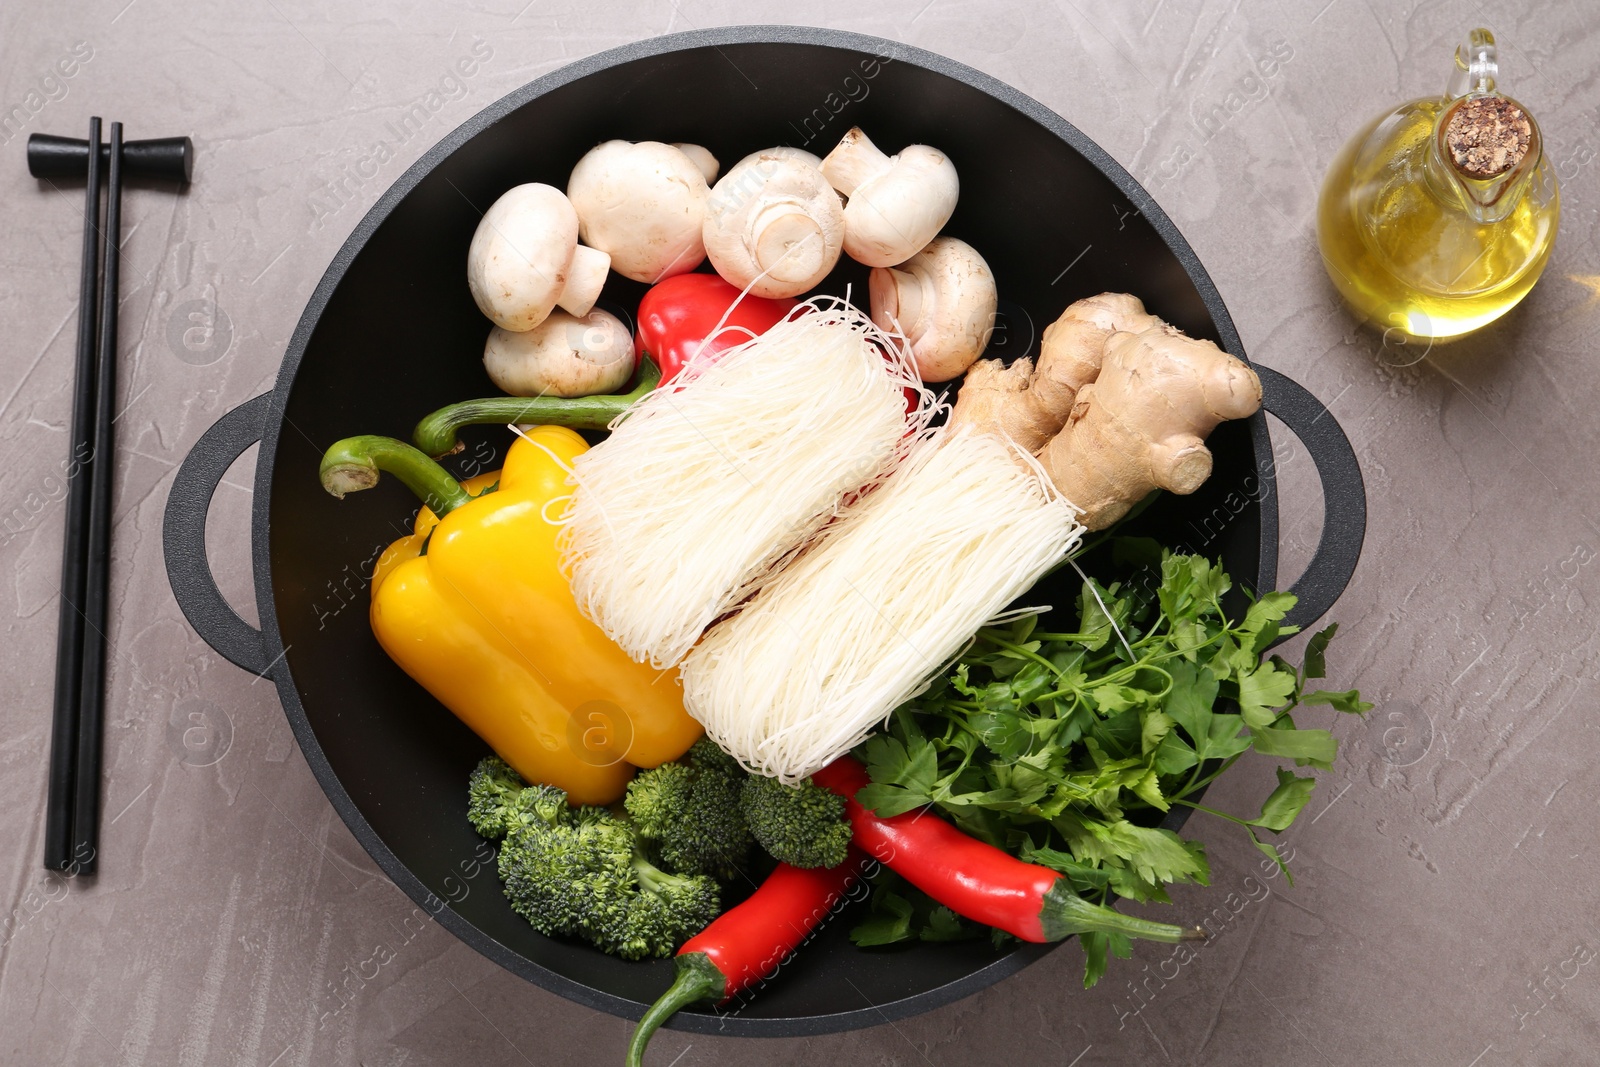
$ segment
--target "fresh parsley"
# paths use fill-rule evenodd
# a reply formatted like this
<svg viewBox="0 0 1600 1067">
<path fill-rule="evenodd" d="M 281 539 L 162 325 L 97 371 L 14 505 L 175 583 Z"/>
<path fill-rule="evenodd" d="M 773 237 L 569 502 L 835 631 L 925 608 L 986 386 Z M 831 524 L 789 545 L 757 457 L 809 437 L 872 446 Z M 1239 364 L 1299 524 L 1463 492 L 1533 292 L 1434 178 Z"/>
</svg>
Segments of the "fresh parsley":
<svg viewBox="0 0 1600 1067">
<path fill-rule="evenodd" d="M 1306 691 L 1307 681 L 1324 676 L 1327 648 L 1338 627 L 1332 625 L 1311 637 L 1301 667 L 1265 652 L 1276 640 L 1296 631 L 1282 622 L 1297 598 L 1279 591 L 1256 598 L 1238 621 L 1229 620 L 1221 604 L 1232 583 L 1218 564 L 1197 555 L 1173 554 L 1147 539 L 1122 538 L 1115 548 L 1126 579 L 1106 586 L 1088 578 L 1078 598 L 1075 626 L 1057 630 L 1062 613 L 1031 614 L 979 632 L 948 674 L 891 716 L 886 728 L 857 749 L 873 781 L 857 794 L 861 803 L 887 816 L 931 805 L 969 833 L 1064 874 L 1086 898 L 1169 902 L 1167 885 L 1209 882 L 1204 846 L 1156 825 L 1173 804 L 1204 810 L 1241 826 L 1258 849 L 1289 873 L 1273 844 L 1257 834 L 1284 832 L 1307 803 L 1315 778 L 1279 767 L 1278 785 L 1253 819 L 1217 812 L 1192 799 L 1250 749 L 1306 767 L 1329 768 L 1338 746 L 1329 730 L 1297 727 L 1290 712 L 1305 704 L 1358 714 L 1370 709 L 1357 692 Z M 862 945 L 955 936 L 961 924 L 899 882 L 878 885 L 871 915 L 852 935 Z M 1081 938 L 1086 955 L 1085 986 L 1093 985 L 1104 971 L 1108 954 L 1128 955 L 1126 938 L 1092 935 Z"/>
</svg>

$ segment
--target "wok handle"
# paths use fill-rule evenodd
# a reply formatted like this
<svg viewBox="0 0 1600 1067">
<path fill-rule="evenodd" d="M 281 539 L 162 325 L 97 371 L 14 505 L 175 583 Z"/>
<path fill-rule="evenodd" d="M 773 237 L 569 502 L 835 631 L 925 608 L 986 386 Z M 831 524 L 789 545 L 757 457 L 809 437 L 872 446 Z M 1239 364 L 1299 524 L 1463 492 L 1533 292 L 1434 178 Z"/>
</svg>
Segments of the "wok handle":
<svg viewBox="0 0 1600 1067">
<path fill-rule="evenodd" d="M 1360 558 L 1366 529 L 1366 493 L 1359 463 L 1349 440 L 1326 406 L 1296 381 L 1257 363 L 1253 368 L 1262 382 L 1264 408 L 1283 422 L 1307 449 L 1317 471 L 1323 491 L 1324 517 L 1320 541 L 1307 568 L 1290 590 L 1299 600 L 1282 622 L 1308 628 L 1329 610 L 1348 585 Z"/>
<path fill-rule="evenodd" d="M 200 437 L 178 468 L 167 502 L 163 526 L 163 551 L 171 590 L 185 617 L 204 641 L 231 662 L 259 676 L 265 676 L 273 661 L 266 654 L 264 633 L 246 622 L 224 598 L 211 571 L 205 547 L 206 520 L 214 492 L 231 464 L 262 437 L 272 397 L 270 393 L 257 396 L 226 413 Z"/>
</svg>

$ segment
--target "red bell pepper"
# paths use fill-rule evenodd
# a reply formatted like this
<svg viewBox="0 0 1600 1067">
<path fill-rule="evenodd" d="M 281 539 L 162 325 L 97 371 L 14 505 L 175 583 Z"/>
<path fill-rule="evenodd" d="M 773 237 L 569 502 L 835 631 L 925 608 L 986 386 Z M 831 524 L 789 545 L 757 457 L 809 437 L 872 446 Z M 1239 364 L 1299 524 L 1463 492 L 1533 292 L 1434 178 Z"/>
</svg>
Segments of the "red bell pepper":
<svg viewBox="0 0 1600 1067">
<path fill-rule="evenodd" d="M 714 274 L 688 273 L 667 278 L 649 289 L 640 302 L 635 343 L 636 362 L 647 355 L 661 368 L 662 384 L 672 381 L 685 364 L 704 348 L 707 353 L 717 353 L 759 335 L 786 317 L 797 304 L 794 299 L 768 299 L 748 295 L 739 300 L 741 290 Z M 707 340 L 722 321 L 724 328 Z"/>
</svg>

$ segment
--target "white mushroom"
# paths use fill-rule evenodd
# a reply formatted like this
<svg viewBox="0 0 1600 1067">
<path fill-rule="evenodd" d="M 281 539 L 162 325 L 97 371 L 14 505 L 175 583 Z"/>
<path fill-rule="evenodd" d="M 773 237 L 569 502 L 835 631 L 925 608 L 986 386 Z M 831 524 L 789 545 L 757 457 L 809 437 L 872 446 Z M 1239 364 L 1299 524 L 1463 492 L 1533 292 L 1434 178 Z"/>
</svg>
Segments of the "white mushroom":
<svg viewBox="0 0 1600 1067">
<path fill-rule="evenodd" d="M 878 149 L 859 128 L 852 128 L 821 163 L 821 171 L 846 199 L 844 251 L 854 259 L 873 268 L 899 265 L 926 246 L 948 222 L 958 201 L 959 185 L 956 169 L 946 155 L 926 145 L 910 145 L 891 158 Z"/>
<path fill-rule="evenodd" d="M 468 285 L 479 308 L 502 329 L 525 332 L 540 324 L 557 305 L 577 315 L 587 314 L 600 294 L 609 266 L 609 257 L 603 252 L 578 244 L 578 216 L 562 191 L 543 184 L 524 184 L 507 191 L 488 209 L 476 229 L 468 253 Z"/>
<path fill-rule="evenodd" d="M 729 170 L 711 191 L 704 228 L 705 250 L 717 272 L 727 281 L 762 298 L 795 297 L 816 285 L 832 270 L 841 253 L 844 225 L 843 206 L 818 167 L 816 157 L 799 149 L 777 148 L 750 154 Z"/>
<path fill-rule="evenodd" d="M 671 146 L 683 152 L 695 165 L 701 172 L 708 186 L 715 182 L 720 169 L 720 164 L 713 154 L 706 148 L 696 144 L 673 142 Z"/>
<path fill-rule="evenodd" d="M 556 310 L 532 331 L 512 332 L 496 326 L 490 333 L 484 352 L 484 366 L 497 387 L 514 396 L 580 397 L 614 392 L 625 384 L 634 370 L 633 346 L 628 329 L 614 316 L 596 308 L 581 318 Z"/>
<path fill-rule="evenodd" d="M 701 164 L 674 146 L 658 142 L 611 140 L 594 147 L 580 159 L 568 178 L 567 193 L 579 217 L 582 241 L 611 255 L 611 267 L 626 278 L 652 284 L 667 277 L 695 269 L 706 257 L 701 235 L 709 189 Z"/>
<path fill-rule="evenodd" d="M 903 333 L 910 345 L 920 375 L 925 382 L 944 382 L 959 376 L 978 359 L 988 342 L 997 309 L 997 292 L 994 276 L 982 256 L 967 243 L 951 237 L 939 237 L 897 268 L 874 268 L 869 275 L 869 296 L 872 320 L 883 329 Z"/>
</svg>

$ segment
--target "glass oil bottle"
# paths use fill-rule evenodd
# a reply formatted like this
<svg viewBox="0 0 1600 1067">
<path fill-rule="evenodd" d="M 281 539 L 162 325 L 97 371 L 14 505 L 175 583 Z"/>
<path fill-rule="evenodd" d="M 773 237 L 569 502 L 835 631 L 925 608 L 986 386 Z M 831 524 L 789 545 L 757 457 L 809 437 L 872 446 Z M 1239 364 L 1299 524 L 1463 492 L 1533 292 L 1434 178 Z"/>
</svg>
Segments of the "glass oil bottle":
<svg viewBox="0 0 1600 1067">
<path fill-rule="evenodd" d="M 1417 339 L 1440 340 L 1459 336 L 1494 321 L 1517 304 L 1533 286 L 1548 261 L 1557 231 L 1560 201 L 1553 169 L 1543 155 L 1540 129 L 1527 109 L 1497 89 L 1498 65 L 1493 35 L 1477 28 L 1459 50 L 1445 96 L 1414 100 L 1374 120 L 1342 149 L 1325 178 L 1318 209 L 1318 238 L 1327 274 L 1356 313 L 1382 330 L 1395 329 Z"/>
</svg>

